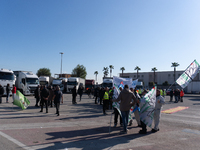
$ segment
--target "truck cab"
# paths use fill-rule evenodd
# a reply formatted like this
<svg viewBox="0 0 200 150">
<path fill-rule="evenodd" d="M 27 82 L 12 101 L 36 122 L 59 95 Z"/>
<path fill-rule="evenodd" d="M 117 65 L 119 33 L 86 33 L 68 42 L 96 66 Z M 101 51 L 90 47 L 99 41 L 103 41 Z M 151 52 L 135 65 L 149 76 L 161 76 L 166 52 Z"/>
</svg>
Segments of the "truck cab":
<svg viewBox="0 0 200 150">
<path fill-rule="evenodd" d="M 16 77 L 15 85 L 16 85 L 17 90 L 19 90 L 22 94 L 27 95 L 33 95 L 35 90 L 39 84 L 39 80 L 38 76 L 29 71 L 14 71 L 14 73 Z"/>
<path fill-rule="evenodd" d="M 48 86 L 49 84 L 49 76 L 40 76 L 39 79 L 40 85 L 44 85 Z"/>
<path fill-rule="evenodd" d="M 85 79 L 78 77 L 70 77 L 69 79 L 68 77 L 67 86 L 67 92 L 71 92 L 71 91 L 74 87 L 75 86 L 76 86 L 76 90 L 78 90 L 78 89 L 81 85 L 85 90 Z"/>
</svg>

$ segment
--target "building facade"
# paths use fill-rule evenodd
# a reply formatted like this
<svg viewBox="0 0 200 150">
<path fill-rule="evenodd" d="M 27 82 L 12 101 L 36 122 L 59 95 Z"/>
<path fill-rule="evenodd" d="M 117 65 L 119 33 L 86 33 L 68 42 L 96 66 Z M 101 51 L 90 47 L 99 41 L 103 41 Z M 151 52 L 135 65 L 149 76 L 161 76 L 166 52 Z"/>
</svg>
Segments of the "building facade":
<svg viewBox="0 0 200 150">
<path fill-rule="evenodd" d="M 143 82 L 145 88 L 148 88 L 152 86 L 152 83 L 154 83 L 159 86 L 167 86 L 171 85 L 175 83 L 174 78 L 174 71 L 156 71 L 154 77 L 154 72 L 138 72 L 138 78 L 137 76 L 137 72 L 133 73 L 124 73 L 123 72 L 123 77 L 121 72 L 120 74 L 120 77 L 128 78 L 132 78 L 134 80 L 138 79 L 138 81 Z M 181 75 L 184 71 L 184 70 L 182 71 L 176 71 L 175 78 L 176 81 Z M 196 77 L 195 77 L 193 81 L 200 81 L 200 79 L 199 72 Z"/>
</svg>

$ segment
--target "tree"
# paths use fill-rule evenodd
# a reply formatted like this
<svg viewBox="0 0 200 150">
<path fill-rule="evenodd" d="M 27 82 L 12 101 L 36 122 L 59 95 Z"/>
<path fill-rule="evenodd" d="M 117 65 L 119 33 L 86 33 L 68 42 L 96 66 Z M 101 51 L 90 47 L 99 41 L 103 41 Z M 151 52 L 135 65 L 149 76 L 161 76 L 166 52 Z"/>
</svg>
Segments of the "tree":
<svg viewBox="0 0 200 150">
<path fill-rule="evenodd" d="M 98 71 L 95 71 L 94 73 L 96 76 L 96 82 L 97 80 Z"/>
<path fill-rule="evenodd" d="M 175 81 L 176 71 L 176 67 L 180 66 L 179 65 L 177 62 L 173 62 L 171 67 L 174 67 L 174 83 Z"/>
<path fill-rule="evenodd" d="M 38 73 L 36 73 L 38 77 L 43 76 L 51 76 L 51 73 L 49 68 L 41 68 L 36 72 Z"/>
<path fill-rule="evenodd" d="M 154 84 L 155 82 L 155 71 L 157 71 L 157 68 L 155 66 L 154 68 L 152 68 L 153 73 L 154 71 Z"/>
<path fill-rule="evenodd" d="M 111 78 L 112 70 L 113 68 L 114 70 L 114 66 L 112 65 L 109 66 L 110 70 L 110 76 Z"/>
<path fill-rule="evenodd" d="M 103 70 L 104 77 L 106 77 L 108 74 L 108 67 L 104 67 Z"/>
<path fill-rule="evenodd" d="M 87 68 L 82 65 L 80 65 L 78 64 L 72 71 L 72 75 L 70 76 L 75 77 L 80 77 L 85 79 L 87 74 L 86 69 Z"/>
<path fill-rule="evenodd" d="M 120 69 L 122 72 L 122 76 L 123 78 L 123 73 L 125 69 L 126 68 L 122 67 Z"/>
<path fill-rule="evenodd" d="M 137 70 L 137 80 L 138 78 L 138 74 L 139 70 L 141 70 L 141 68 L 139 68 L 137 65 L 134 70 Z"/>
</svg>

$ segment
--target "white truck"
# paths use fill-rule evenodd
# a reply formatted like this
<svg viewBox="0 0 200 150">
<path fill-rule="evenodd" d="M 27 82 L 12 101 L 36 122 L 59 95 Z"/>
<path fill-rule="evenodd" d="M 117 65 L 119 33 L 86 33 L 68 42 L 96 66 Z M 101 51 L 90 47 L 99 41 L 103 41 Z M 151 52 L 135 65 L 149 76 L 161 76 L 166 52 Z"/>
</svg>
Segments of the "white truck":
<svg viewBox="0 0 200 150">
<path fill-rule="evenodd" d="M 44 85 L 48 86 L 50 84 L 49 81 L 49 76 L 40 76 L 39 79 L 40 85 Z"/>
<path fill-rule="evenodd" d="M 12 70 L 5 69 L 1 69 L 0 72 L 0 83 L 2 86 L 3 88 L 4 86 L 4 95 L 6 95 L 6 88 L 7 84 L 9 84 L 11 89 L 12 89 L 13 85 L 14 83 L 15 85 L 15 81 L 16 79 L 14 73 Z M 9 93 L 12 94 L 12 92 Z"/>
<path fill-rule="evenodd" d="M 102 87 L 103 87 L 106 88 L 104 87 L 112 88 L 113 86 L 113 78 L 104 77 L 103 80 Z"/>
<path fill-rule="evenodd" d="M 32 73 L 33 72 L 27 71 L 14 71 L 14 73 L 16 77 L 15 85 L 16 85 L 17 90 L 19 90 L 22 94 L 27 95 L 33 95 L 35 90 L 39 84 L 39 79 L 37 75 Z"/>
<path fill-rule="evenodd" d="M 81 85 L 85 90 L 85 79 L 78 77 L 70 77 L 69 79 L 68 77 L 67 86 L 67 92 L 71 92 L 71 91 L 74 87 L 75 86 L 76 86 L 76 90 L 78 90 L 78 89 Z"/>
<path fill-rule="evenodd" d="M 54 79 L 52 82 L 52 86 L 54 87 L 59 86 L 61 91 L 65 90 L 64 89 L 64 87 L 63 80 L 61 79 Z"/>
</svg>

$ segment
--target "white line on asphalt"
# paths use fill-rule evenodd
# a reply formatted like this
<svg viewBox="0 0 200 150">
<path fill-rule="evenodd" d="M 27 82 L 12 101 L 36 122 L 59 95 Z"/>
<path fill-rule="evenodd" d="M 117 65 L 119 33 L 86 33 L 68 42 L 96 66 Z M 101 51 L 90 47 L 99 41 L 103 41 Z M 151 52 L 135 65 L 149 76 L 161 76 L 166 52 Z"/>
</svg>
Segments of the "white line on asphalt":
<svg viewBox="0 0 200 150">
<path fill-rule="evenodd" d="M 10 136 L 0 131 L 0 135 L 6 138 L 19 146 L 26 150 L 35 150 L 31 148 L 18 141 Z"/>
</svg>

